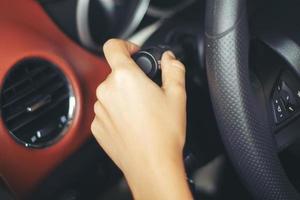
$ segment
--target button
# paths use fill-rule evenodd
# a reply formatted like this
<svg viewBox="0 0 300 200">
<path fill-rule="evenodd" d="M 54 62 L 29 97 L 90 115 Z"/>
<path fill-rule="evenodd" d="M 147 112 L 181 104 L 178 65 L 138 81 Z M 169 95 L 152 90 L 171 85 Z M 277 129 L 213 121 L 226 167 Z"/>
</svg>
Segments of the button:
<svg viewBox="0 0 300 200">
<path fill-rule="evenodd" d="M 298 91 L 297 89 L 297 94 L 295 94 L 295 87 L 291 87 L 290 82 L 286 79 L 282 79 L 275 85 L 272 100 L 273 111 L 276 124 L 280 123 L 293 115 L 299 110 L 300 100 L 300 87 Z"/>
<path fill-rule="evenodd" d="M 284 108 L 285 108 L 287 112 L 291 114 L 295 112 L 296 108 L 296 102 L 293 96 L 292 94 L 291 96 L 291 93 L 284 90 L 283 89 L 280 93 L 280 96 L 283 102 Z"/>
<path fill-rule="evenodd" d="M 287 114 L 285 110 L 284 105 L 277 93 L 275 93 L 273 98 L 272 100 L 274 116 L 275 117 L 275 121 L 277 124 L 280 123 L 287 118 Z"/>
<path fill-rule="evenodd" d="M 286 105 L 290 104 L 292 105 L 296 105 L 296 101 L 292 91 L 291 90 L 284 81 L 283 83 L 282 81 L 282 88 L 280 92 L 280 95 L 283 100 L 285 104 Z"/>
<path fill-rule="evenodd" d="M 294 105 L 300 106 L 300 82 L 299 82 L 295 80 L 291 77 L 289 77 L 290 79 L 286 81 L 289 84 L 286 84 L 282 87 L 284 88 L 288 88 L 283 90 L 287 90 L 290 94 L 292 98 L 292 100 L 295 102 L 290 102 Z"/>
<path fill-rule="evenodd" d="M 281 91 L 282 87 L 282 81 L 279 81 L 279 82 L 276 87 L 276 91 L 279 92 Z"/>
<path fill-rule="evenodd" d="M 300 107 L 300 82 L 298 78 L 295 74 L 294 72 L 285 70 L 287 71 L 285 71 L 283 72 L 280 79 L 284 81 L 290 90 L 295 100 L 296 106 L 296 108 L 297 110 L 299 105 Z"/>
<path fill-rule="evenodd" d="M 273 100 L 273 105 L 279 105 L 280 103 L 280 98 L 277 92 L 275 92 L 273 96 L 272 102 Z"/>
<path fill-rule="evenodd" d="M 283 106 L 279 105 L 278 104 L 275 108 L 275 113 L 276 123 L 279 123 L 286 119 L 287 116 L 286 115 L 283 109 Z"/>
<path fill-rule="evenodd" d="M 291 113 L 295 112 L 295 107 L 292 105 L 287 105 L 286 107 L 288 112 Z"/>
<path fill-rule="evenodd" d="M 300 88 L 298 89 L 293 90 L 293 93 L 295 97 L 297 104 L 300 105 Z"/>
<path fill-rule="evenodd" d="M 297 97 L 300 98 L 300 90 L 298 90 L 297 93 Z"/>
<path fill-rule="evenodd" d="M 280 93 L 280 95 L 285 103 L 289 103 L 293 100 L 291 100 L 291 94 L 290 96 L 289 92 L 282 90 Z"/>
<path fill-rule="evenodd" d="M 140 56 L 135 59 L 135 61 L 141 68 L 144 72 L 147 75 L 151 74 L 152 71 L 155 63 L 155 61 L 151 60 L 153 58 L 146 56 Z"/>
</svg>

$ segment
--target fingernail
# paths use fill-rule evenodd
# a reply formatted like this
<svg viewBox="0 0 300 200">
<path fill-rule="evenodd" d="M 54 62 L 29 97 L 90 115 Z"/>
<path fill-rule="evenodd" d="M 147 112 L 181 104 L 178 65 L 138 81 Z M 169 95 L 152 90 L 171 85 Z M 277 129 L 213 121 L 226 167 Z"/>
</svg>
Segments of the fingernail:
<svg viewBox="0 0 300 200">
<path fill-rule="evenodd" d="M 174 59 L 176 59 L 176 57 L 172 51 L 169 50 L 165 52 L 169 55 L 167 56 L 169 56 Z"/>
</svg>

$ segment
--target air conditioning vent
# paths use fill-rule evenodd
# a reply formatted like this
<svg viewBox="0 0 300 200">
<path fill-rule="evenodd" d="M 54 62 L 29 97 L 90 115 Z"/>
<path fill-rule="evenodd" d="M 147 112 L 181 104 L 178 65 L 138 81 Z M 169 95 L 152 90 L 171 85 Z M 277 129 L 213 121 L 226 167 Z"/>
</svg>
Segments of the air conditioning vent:
<svg viewBox="0 0 300 200">
<path fill-rule="evenodd" d="M 44 147 L 52 144 L 62 136 L 70 122 L 73 116 L 75 101 L 71 87 L 68 81 L 64 75 L 54 64 L 42 59 L 33 58 L 24 60 L 14 65 L 5 78 L 1 92 L 1 112 L 4 123 L 12 136 L 19 142 L 28 147 Z"/>
</svg>

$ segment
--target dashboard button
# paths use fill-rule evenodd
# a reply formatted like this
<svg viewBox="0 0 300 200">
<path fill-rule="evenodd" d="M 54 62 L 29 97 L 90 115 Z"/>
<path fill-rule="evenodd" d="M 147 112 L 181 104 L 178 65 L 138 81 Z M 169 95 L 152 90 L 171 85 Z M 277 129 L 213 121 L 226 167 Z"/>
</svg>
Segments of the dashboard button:
<svg viewBox="0 0 300 200">
<path fill-rule="evenodd" d="M 295 90 L 294 88 L 292 92 L 295 98 L 295 99 L 297 106 L 300 106 L 300 88 L 295 88 Z"/>
<path fill-rule="evenodd" d="M 286 105 L 289 104 L 296 105 L 295 95 L 294 95 L 292 91 L 285 82 L 282 82 L 282 88 L 280 92 L 280 95 Z"/>
<path fill-rule="evenodd" d="M 291 113 L 295 112 L 295 109 L 293 105 L 287 105 L 287 108 L 286 108 L 289 113 Z"/>
<path fill-rule="evenodd" d="M 277 124 L 280 123 L 287 118 L 287 114 L 285 110 L 284 105 L 280 98 L 277 94 L 276 92 L 272 100 L 274 116 L 275 117 L 275 121 Z"/>
</svg>

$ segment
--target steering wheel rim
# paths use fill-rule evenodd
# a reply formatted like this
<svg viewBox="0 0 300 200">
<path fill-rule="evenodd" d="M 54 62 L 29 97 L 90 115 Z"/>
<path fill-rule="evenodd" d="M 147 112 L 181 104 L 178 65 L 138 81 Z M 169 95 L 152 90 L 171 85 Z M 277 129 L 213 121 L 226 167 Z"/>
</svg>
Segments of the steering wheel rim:
<svg viewBox="0 0 300 200">
<path fill-rule="evenodd" d="M 261 104 L 251 88 L 251 83 L 249 75 L 248 59 L 249 49 L 249 39 L 246 0 L 210 0 L 206 2 L 205 48 L 207 73 L 209 88 L 214 110 L 221 135 L 226 151 L 236 170 L 247 188 L 255 199 L 274 200 L 291 200 L 300 199 L 299 194 L 289 180 L 283 169 L 278 156 L 275 141 L 266 116 L 266 108 Z"/>
</svg>

